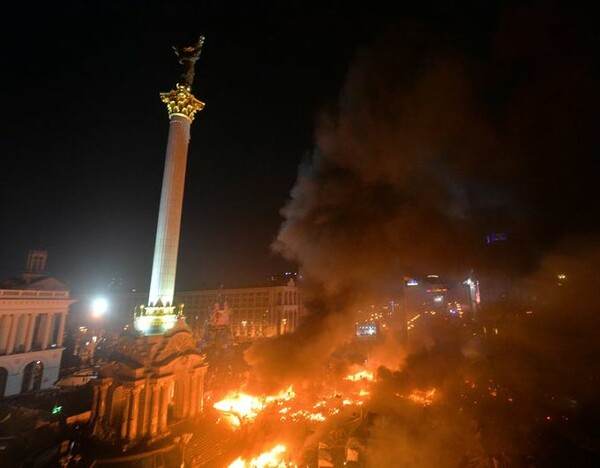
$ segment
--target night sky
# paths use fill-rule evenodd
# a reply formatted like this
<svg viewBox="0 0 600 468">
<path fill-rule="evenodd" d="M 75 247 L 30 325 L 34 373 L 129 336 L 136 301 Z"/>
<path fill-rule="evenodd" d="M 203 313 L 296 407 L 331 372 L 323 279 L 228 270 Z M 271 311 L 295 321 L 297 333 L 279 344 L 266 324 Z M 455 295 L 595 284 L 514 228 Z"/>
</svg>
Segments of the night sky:
<svg viewBox="0 0 600 468">
<path fill-rule="evenodd" d="M 522 199 L 528 203 L 525 217 L 539 221 L 526 237 L 542 246 L 553 245 L 568 234 L 593 234 L 594 195 L 591 159 L 597 154 L 591 110 L 597 97 L 592 76 L 598 64 L 592 59 L 590 14 L 584 4 L 572 8 L 520 2 L 468 1 L 458 8 L 447 2 L 416 2 L 411 6 L 384 7 L 382 2 L 323 2 L 317 7 L 304 2 L 175 1 L 22 3 L 7 17 L 15 29 L 3 29 L 2 80 L 3 100 L 0 241 L 0 277 L 21 272 L 29 249 L 41 247 L 49 251 L 48 270 L 77 292 L 102 291 L 113 276 L 122 278 L 126 288 L 148 289 L 169 119 L 157 93 L 173 89 L 180 72 L 171 45 L 191 45 L 200 34 L 206 37 L 192 92 L 207 105 L 192 124 L 179 253 L 177 289 L 254 284 L 295 265 L 270 250 L 282 223 L 281 209 L 287 204 L 301 163 L 314 154 L 316 130 L 322 110 L 336 106 L 354 63 L 374 46 L 390 63 L 407 59 L 403 72 L 409 77 L 424 63 L 392 47 L 376 47 L 391 36 L 417 51 L 451 49 L 467 70 L 475 106 L 495 132 L 489 138 L 476 129 L 477 149 L 504 135 L 511 143 L 487 156 L 504 160 L 499 186 L 506 186 L 515 173 L 518 194 L 504 209 L 514 209 Z M 508 115 L 521 118 L 506 125 L 499 123 Z"/>
</svg>

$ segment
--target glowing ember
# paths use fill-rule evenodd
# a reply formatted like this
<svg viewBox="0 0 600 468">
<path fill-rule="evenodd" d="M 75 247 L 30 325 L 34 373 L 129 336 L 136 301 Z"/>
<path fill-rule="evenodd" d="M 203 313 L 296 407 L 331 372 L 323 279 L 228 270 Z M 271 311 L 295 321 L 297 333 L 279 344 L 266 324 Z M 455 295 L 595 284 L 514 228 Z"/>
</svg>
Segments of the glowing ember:
<svg viewBox="0 0 600 468">
<path fill-rule="evenodd" d="M 325 416 L 321 413 L 312 413 L 308 411 L 304 410 L 300 410 L 290 414 L 291 419 L 295 421 L 302 419 L 320 422 L 325 421 Z"/>
<path fill-rule="evenodd" d="M 428 390 L 414 390 L 407 398 L 415 403 L 420 404 L 424 406 L 428 406 L 432 404 L 434 399 L 434 396 L 436 392 L 435 388 Z"/>
<path fill-rule="evenodd" d="M 372 381 L 374 380 L 373 373 L 369 371 L 365 370 L 363 370 L 353 374 L 349 375 L 344 378 L 345 380 L 354 381 L 358 381 L 363 380 Z"/>
<path fill-rule="evenodd" d="M 279 444 L 269 451 L 263 453 L 249 461 L 239 458 L 229 465 L 229 468 L 292 468 L 298 466 L 284 460 L 286 449 L 285 445 Z"/>
</svg>

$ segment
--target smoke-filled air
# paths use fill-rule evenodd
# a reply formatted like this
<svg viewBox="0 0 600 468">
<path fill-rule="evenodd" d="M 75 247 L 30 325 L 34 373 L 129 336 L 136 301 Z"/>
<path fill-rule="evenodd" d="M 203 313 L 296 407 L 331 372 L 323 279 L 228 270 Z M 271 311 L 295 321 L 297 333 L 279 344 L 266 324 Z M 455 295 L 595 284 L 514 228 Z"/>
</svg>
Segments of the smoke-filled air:
<svg viewBox="0 0 600 468">
<path fill-rule="evenodd" d="M 255 343 L 244 355 L 251 369 L 246 388 L 269 394 L 292 385 L 297 392 L 321 392 L 323 387 L 361 370 L 370 373 L 362 410 L 365 423 L 346 440 L 346 449 L 360 454 L 362 466 L 383 467 L 540 466 L 589 466 L 600 445 L 592 420 L 600 415 L 597 397 L 600 375 L 594 362 L 598 352 L 600 316 L 594 293 L 598 290 L 599 244 L 592 218 L 596 216 L 593 175 L 589 162 L 598 149 L 591 117 L 597 100 L 590 41 L 591 24 L 582 19 L 578 31 L 564 27 L 577 12 L 534 8 L 513 10 L 500 21 L 484 43 L 469 47 L 451 36 L 444 37 L 415 22 L 391 28 L 357 51 L 338 97 L 322 108 L 316 123 L 314 149 L 304 157 L 288 202 L 282 209 L 283 222 L 272 249 L 299 266 L 307 313 L 297 333 Z M 443 311 L 411 302 L 411 286 L 428 279 L 455 290 L 477 284 L 476 294 L 462 306 L 443 297 Z M 377 321 L 377 314 L 389 318 L 375 340 L 356 341 L 358 325 Z M 305 440 L 325 440 L 327 431 L 323 430 Z"/>
</svg>

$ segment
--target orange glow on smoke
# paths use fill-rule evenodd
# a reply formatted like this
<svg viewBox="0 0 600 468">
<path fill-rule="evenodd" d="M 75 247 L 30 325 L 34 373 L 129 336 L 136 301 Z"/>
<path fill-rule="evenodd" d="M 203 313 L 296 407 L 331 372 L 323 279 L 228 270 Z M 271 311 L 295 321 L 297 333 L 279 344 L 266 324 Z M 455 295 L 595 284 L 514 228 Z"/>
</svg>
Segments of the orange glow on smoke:
<svg viewBox="0 0 600 468">
<path fill-rule="evenodd" d="M 437 389 L 433 388 L 429 390 L 420 390 L 416 389 L 412 391 L 412 392 L 407 398 L 413 402 L 424 406 L 428 406 L 433 403 L 436 390 Z"/>
<path fill-rule="evenodd" d="M 292 468 L 298 466 L 284 460 L 286 449 L 285 445 L 279 444 L 269 451 L 263 453 L 248 461 L 243 459 L 240 457 L 230 464 L 228 468 Z"/>
</svg>

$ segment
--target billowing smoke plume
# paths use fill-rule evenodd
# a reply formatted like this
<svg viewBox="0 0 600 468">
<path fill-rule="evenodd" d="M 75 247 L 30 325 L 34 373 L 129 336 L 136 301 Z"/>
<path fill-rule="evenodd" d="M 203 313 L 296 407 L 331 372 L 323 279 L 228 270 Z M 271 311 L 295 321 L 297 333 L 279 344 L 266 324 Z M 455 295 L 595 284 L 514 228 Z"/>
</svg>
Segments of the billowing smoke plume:
<svg viewBox="0 0 600 468">
<path fill-rule="evenodd" d="M 440 274 L 453 279 L 465 278 L 472 270 L 479 274 L 518 277 L 535 271 L 544 255 L 567 236 L 591 231 L 588 212 L 593 211 L 592 172 L 588 170 L 590 156 L 598 149 L 591 118 L 597 97 L 592 76 L 590 29 L 581 16 L 574 19 L 569 11 L 522 11 L 510 13 L 477 48 L 469 48 L 414 25 L 391 30 L 357 52 L 338 102 L 322 112 L 316 131 L 316 149 L 301 166 L 290 200 L 281 211 L 285 219 L 273 249 L 300 264 L 305 283 L 311 316 L 299 334 L 278 343 L 262 342 L 246 354 L 258 377 L 290 380 L 296 371 L 306 377 L 323 371 L 323 359 L 352 335 L 352 320 L 348 314 L 401 282 L 403 275 Z M 486 234 L 504 232 L 509 237 L 501 259 L 486 243 Z"/>
</svg>

